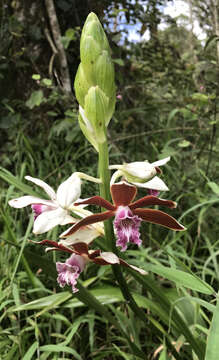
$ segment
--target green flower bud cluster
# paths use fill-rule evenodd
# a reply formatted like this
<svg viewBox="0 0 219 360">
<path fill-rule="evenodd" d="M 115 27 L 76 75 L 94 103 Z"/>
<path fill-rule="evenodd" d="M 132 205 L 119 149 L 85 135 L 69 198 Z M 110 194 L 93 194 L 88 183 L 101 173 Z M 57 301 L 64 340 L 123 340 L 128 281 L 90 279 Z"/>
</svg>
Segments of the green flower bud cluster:
<svg viewBox="0 0 219 360">
<path fill-rule="evenodd" d="M 80 46 L 80 50 L 81 62 L 78 69 L 75 80 L 75 89 L 76 97 L 79 103 L 79 124 L 84 134 L 96 149 L 98 152 L 98 144 L 104 142 L 106 138 L 106 129 L 113 114 L 115 105 L 115 92 L 114 69 L 110 54 L 110 49 L 109 44 L 103 29 L 97 17 L 94 13 L 90 13 L 87 18 L 82 31 Z"/>
</svg>

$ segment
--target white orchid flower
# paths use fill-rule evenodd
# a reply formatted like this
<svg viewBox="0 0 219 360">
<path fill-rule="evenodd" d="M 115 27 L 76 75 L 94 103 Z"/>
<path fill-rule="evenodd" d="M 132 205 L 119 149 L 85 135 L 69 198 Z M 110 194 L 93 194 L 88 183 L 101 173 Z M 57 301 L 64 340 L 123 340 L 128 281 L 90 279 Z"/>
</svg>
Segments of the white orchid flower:
<svg viewBox="0 0 219 360">
<path fill-rule="evenodd" d="M 32 209 L 34 213 L 34 224 L 33 231 L 35 234 L 39 234 L 44 233 L 50 230 L 54 227 L 58 225 L 63 225 L 75 222 L 75 219 L 69 215 L 69 211 L 72 205 L 75 201 L 79 199 L 81 192 L 81 180 L 78 173 L 73 173 L 70 177 L 59 186 L 56 193 L 49 185 L 40 179 L 27 176 L 24 178 L 43 188 L 50 198 L 50 200 L 46 200 L 33 196 L 23 196 L 9 201 L 9 205 L 15 208 L 22 208 L 31 205 Z"/>
<path fill-rule="evenodd" d="M 109 168 L 111 170 L 117 170 L 113 175 L 111 179 L 111 185 L 115 183 L 116 179 L 120 177 L 124 177 L 128 182 L 135 185 L 135 186 L 154 190 L 161 191 L 165 191 L 169 190 L 165 183 L 155 174 L 161 173 L 159 166 L 166 164 L 170 160 L 170 156 L 161 160 L 155 161 L 157 162 L 149 163 L 148 161 L 136 162 L 120 165 L 110 165 Z"/>
</svg>

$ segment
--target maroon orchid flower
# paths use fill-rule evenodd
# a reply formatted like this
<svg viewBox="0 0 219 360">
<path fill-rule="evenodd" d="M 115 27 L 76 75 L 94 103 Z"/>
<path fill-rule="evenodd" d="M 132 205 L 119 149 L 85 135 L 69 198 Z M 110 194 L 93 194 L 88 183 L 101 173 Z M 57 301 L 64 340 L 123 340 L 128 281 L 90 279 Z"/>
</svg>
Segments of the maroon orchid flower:
<svg viewBox="0 0 219 360">
<path fill-rule="evenodd" d="M 137 189 L 136 187 L 125 182 L 122 182 L 111 185 L 111 193 L 113 201 L 113 204 L 112 204 L 98 195 L 76 203 L 74 205 L 88 204 L 100 206 L 108 210 L 104 212 L 91 215 L 83 219 L 73 226 L 65 234 L 66 238 L 84 226 L 93 224 L 97 222 L 103 221 L 115 216 L 114 224 L 114 228 L 117 238 L 116 245 L 121 247 L 121 251 L 125 251 L 127 248 L 127 243 L 129 242 L 137 244 L 139 246 L 141 243 L 139 228 L 142 220 L 144 221 L 160 225 L 176 231 L 181 231 L 186 229 L 171 216 L 159 210 L 147 208 L 142 208 L 146 206 L 157 205 L 166 206 L 170 208 L 176 208 L 176 203 L 170 200 L 164 200 L 152 195 L 146 196 L 134 202 L 133 201 L 137 193 Z"/>
<path fill-rule="evenodd" d="M 92 262 L 99 265 L 114 265 L 116 264 L 128 267 L 138 272 L 143 275 L 147 274 L 144 270 L 137 267 L 129 264 L 120 258 L 115 254 L 111 252 L 103 252 L 100 250 L 88 250 L 87 244 L 82 242 L 69 247 L 66 247 L 63 245 L 54 241 L 45 240 L 36 243 L 49 246 L 46 250 L 47 252 L 56 250 L 66 252 L 72 254 L 64 263 L 60 262 L 56 262 L 56 268 L 58 273 L 57 282 L 59 283 L 60 287 L 64 287 L 66 285 L 71 285 L 74 293 L 78 291 L 76 287 L 78 277 L 85 267 L 88 262 Z"/>
</svg>

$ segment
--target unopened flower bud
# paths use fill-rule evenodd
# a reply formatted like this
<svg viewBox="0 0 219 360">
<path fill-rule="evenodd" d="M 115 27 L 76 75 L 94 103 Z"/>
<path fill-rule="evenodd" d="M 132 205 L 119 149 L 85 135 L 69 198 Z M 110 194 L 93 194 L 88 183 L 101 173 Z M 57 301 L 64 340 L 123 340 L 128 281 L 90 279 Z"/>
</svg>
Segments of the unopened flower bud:
<svg viewBox="0 0 219 360">
<path fill-rule="evenodd" d="M 95 82 L 94 65 L 97 59 L 101 54 L 102 50 L 101 45 L 96 40 L 95 41 L 91 35 L 87 35 L 83 37 L 83 41 L 81 41 L 80 52 L 81 58 L 81 62 L 83 65 L 85 72 L 87 80 L 92 81 L 94 85 Z"/>
<path fill-rule="evenodd" d="M 103 29 L 97 17 L 94 13 L 90 13 L 84 25 L 81 37 L 80 50 L 81 60 L 75 80 L 75 93 L 80 106 L 79 124 L 84 134 L 96 149 L 98 149 L 98 143 L 102 143 L 106 135 L 106 129 L 113 114 L 115 105 L 115 94 L 114 69 L 110 54 L 110 49 L 109 44 Z"/>
<path fill-rule="evenodd" d="M 85 107 L 84 109 L 86 118 L 88 119 L 94 131 L 95 135 L 98 140 L 98 143 L 102 143 L 105 139 L 105 121 L 108 104 L 108 98 L 98 86 L 95 86 L 90 88 L 85 98 Z"/>
<path fill-rule="evenodd" d="M 80 64 L 75 78 L 75 82 L 74 84 L 76 97 L 79 103 L 82 107 L 84 107 L 84 103 L 86 94 L 87 94 L 89 89 L 92 85 L 92 83 L 88 81 L 88 80 L 86 77 L 82 62 Z"/>
<path fill-rule="evenodd" d="M 115 106 L 115 92 L 114 71 L 114 66 L 113 66 L 111 58 L 109 54 L 105 49 L 98 58 L 95 64 L 95 68 L 94 70 L 96 83 L 101 89 L 107 95 L 109 99 L 106 116 L 107 116 L 105 120 L 106 126 L 107 126 L 113 114 Z"/>
<path fill-rule="evenodd" d="M 85 22 L 82 33 L 81 40 L 81 47 L 82 45 L 84 40 L 84 36 L 89 35 L 93 37 L 93 39 L 98 42 L 100 46 L 103 51 L 104 49 L 110 51 L 110 49 L 108 41 L 104 31 L 100 22 L 97 16 L 92 11 L 88 16 Z"/>
</svg>

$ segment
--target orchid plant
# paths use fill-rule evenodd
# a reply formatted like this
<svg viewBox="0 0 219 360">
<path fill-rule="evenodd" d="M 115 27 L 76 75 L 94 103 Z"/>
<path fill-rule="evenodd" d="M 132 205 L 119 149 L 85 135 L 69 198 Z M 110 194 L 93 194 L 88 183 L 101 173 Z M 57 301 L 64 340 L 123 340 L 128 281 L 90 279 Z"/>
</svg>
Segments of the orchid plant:
<svg viewBox="0 0 219 360">
<path fill-rule="evenodd" d="M 57 261 L 56 266 L 58 275 L 57 282 L 61 287 L 68 285 L 72 287 L 73 293 L 77 292 L 77 279 L 88 263 L 92 262 L 98 265 L 112 265 L 114 273 L 124 296 L 133 310 L 139 315 L 139 309 L 130 293 L 128 285 L 121 272 L 120 266 L 132 269 L 144 276 L 147 275 L 145 271 L 127 263 L 124 259 L 119 257 L 119 248 L 123 253 L 130 243 L 138 246 L 142 245 L 139 229 L 142 221 L 166 227 L 175 231 L 181 231 L 186 229 L 178 221 L 168 214 L 158 209 L 151 209 L 150 206 L 162 206 L 172 209 L 176 207 L 176 202 L 158 197 L 159 191 L 167 191 L 168 187 L 160 177 L 162 173 L 160 167 L 166 164 L 170 159 L 169 157 L 154 162 L 144 161 L 132 162 L 128 164 L 114 165 L 109 165 L 109 151 L 107 141 L 107 127 L 114 111 L 116 95 L 114 77 L 114 70 L 107 38 L 99 21 L 95 14 L 91 13 L 86 20 L 81 37 L 81 60 L 75 80 L 75 92 L 79 105 L 79 122 L 82 132 L 98 154 L 98 172 L 99 178 L 94 178 L 86 174 L 75 172 L 59 186 L 56 193 L 50 186 L 40 179 L 26 176 L 26 179 L 45 190 L 49 200 L 27 195 L 9 201 L 9 205 L 15 208 L 22 208 L 31 205 L 34 215 L 33 234 L 39 234 L 46 233 L 56 226 L 70 225 L 69 229 L 63 229 L 58 241 L 50 240 L 44 240 L 37 243 L 49 246 L 45 251 L 60 251 L 70 256 L 63 262 Z M 82 180 L 94 181 L 99 184 L 100 194 L 81 200 L 81 193 Z M 93 241 L 99 236 L 105 250 L 93 248 Z M 84 207 L 90 205 L 95 205 L 102 208 L 102 212 L 93 213 Z M 138 187 L 147 190 L 145 196 L 136 200 Z M 111 170 L 116 170 L 111 176 Z"/>
</svg>

